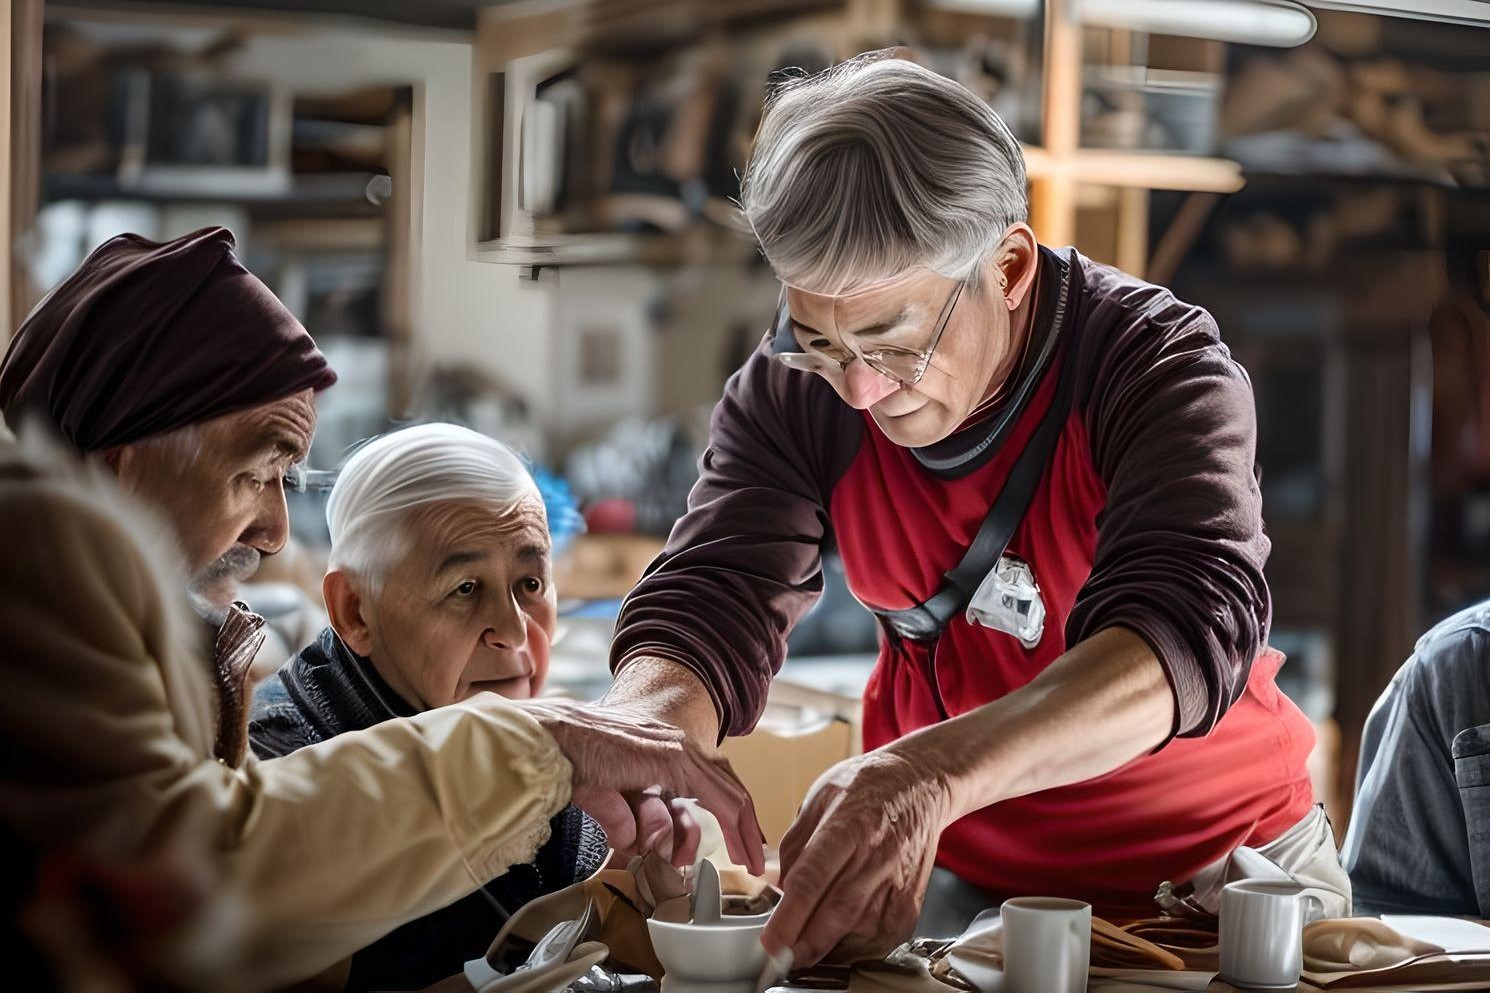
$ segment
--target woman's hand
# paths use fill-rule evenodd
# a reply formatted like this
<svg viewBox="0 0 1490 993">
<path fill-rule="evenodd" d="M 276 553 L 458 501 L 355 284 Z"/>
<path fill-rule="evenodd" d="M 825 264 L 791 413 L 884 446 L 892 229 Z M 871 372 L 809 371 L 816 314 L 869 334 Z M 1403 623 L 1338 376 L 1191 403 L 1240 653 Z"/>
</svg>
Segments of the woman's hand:
<svg viewBox="0 0 1490 993">
<path fill-rule="evenodd" d="M 880 956 L 909 937 L 918 918 L 942 829 L 949 823 L 953 807 L 947 780 L 929 763 L 916 759 L 914 747 L 897 749 L 897 743 L 838 763 L 816 781 L 781 846 L 783 897 L 761 938 L 769 953 L 779 958 L 788 950 L 796 968 L 814 964 L 836 949 L 834 958 L 843 961 Z"/>
<path fill-rule="evenodd" d="M 697 851 L 701 831 L 680 797 L 693 797 L 719 820 L 731 858 L 757 874 L 764 871 L 763 838 L 750 796 L 723 759 L 708 756 L 677 727 L 613 707 L 559 700 L 520 701 L 519 705 L 552 735 L 574 768 L 572 802 L 594 818 L 606 832 L 612 847 L 624 852 L 657 851 L 677 865 L 690 864 Z"/>
<path fill-rule="evenodd" d="M 791 952 L 795 966 L 811 965 L 837 946 L 836 959 L 882 954 L 909 935 L 917 920 L 942 829 L 961 816 L 1008 799 L 1102 776 L 1163 744 L 1175 720 L 1176 703 L 1164 669 L 1145 640 L 1122 627 L 1104 629 L 1066 652 L 1025 686 L 972 711 L 915 732 L 878 749 L 834 766 L 815 784 L 781 846 L 784 896 L 762 938 L 769 953 Z"/>
</svg>

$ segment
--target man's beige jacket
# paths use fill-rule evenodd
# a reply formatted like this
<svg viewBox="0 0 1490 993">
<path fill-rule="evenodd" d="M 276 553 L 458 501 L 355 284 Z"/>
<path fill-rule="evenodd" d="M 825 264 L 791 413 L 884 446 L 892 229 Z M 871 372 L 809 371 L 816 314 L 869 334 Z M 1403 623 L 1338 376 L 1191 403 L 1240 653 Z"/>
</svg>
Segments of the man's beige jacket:
<svg viewBox="0 0 1490 993">
<path fill-rule="evenodd" d="M 236 896 L 254 981 L 282 984 L 317 974 L 399 925 L 450 903 L 531 856 L 548 835 L 548 822 L 569 800 L 571 768 L 549 735 L 530 717 L 492 695 L 342 736 L 282 758 L 230 768 L 212 758 L 216 719 L 202 626 L 191 612 L 162 527 L 124 497 L 106 475 L 54 450 L 0 436 L 0 816 L 29 840 L 129 864 L 184 834 L 206 838 L 225 893 Z"/>
</svg>

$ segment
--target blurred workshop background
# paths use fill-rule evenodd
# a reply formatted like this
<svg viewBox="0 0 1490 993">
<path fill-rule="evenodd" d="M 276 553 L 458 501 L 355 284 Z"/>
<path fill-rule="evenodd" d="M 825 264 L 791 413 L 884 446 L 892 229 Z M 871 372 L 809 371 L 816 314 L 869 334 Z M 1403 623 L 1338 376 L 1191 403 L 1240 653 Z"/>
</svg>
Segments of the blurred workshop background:
<svg viewBox="0 0 1490 993">
<path fill-rule="evenodd" d="M 822 68 L 861 51 L 891 46 L 978 91 L 1026 144 L 1037 235 L 1151 279 L 1212 310 L 1256 386 L 1277 646 L 1290 656 L 1281 681 L 1322 730 L 1316 777 L 1343 825 L 1360 725 L 1420 631 L 1490 589 L 1490 4 L 1172 0 L 257 0 L 228 4 L 11 0 L 1 202 L 7 330 L 97 243 L 125 229 L 162 239 L 213 223 L 233 229 L 245 260 L 308 326 L 342 377 L 322 399 L 314 463 L 331 469 L 354 442 L 406 420 L 453 419 L 509 442 L 533 459 L 545 487 L 580 512 L 560 528 L 564 628 L 552 679 L 581 695 L 604 689 L 607 635 L 618 604 L 682 510 L 722 383 L 760 339 L 779 287 L 738 222 L 732 202 L 773 71 Z M 854 701 L 871 665 L 876 630 L 828 559 L 828 594 L 795 635 L 776 709 L 819 749 L 792 752 L 798 778 L 853 744 Z M 320 496 L 294 496 L 296 546 L 249 591 L 289 644 L 313 629 L 326 536 Z"/>
</svg>

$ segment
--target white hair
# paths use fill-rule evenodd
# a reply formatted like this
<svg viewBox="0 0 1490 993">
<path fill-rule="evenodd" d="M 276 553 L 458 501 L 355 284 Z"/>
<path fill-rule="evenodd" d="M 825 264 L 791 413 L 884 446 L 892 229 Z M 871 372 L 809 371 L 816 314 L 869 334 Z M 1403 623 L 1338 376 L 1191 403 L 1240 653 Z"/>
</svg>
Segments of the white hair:
<svg viewBox="0 0 1490 993">
<path fill-rule="evenodd" d="M 1021 146 L 998 115 L 966 87 L 917 64 L 878 52 L 861 55 L 820 73 L 786 82 L 769 98 L 741 190 L 741 206 L 769 263 L 784 282 L 825 293 L 843 293 L 920 266 L 956 279 L 976 278 L 979 264 L 1009 226 L 1028 219 L 1027 177 Z"/>
<path fill-rule="evenodd" d="M 488 506 L 496 516 L 511 513 L 523 502 L 531 499 L 543 513 L 541 493 L 521 458 L 507 445 L 467 428 L 445 423 L 430 423 L 392 431 L 363 444 L 345 461 L 329 497 L 326 513 L 331 539 L 330 568 L 347 571 L 376 588 L 385 572 L 403 553 L 412 537 L 406 531 L 407 516 L 417 509 L 439 503 L 468 502 Z"/>
</svg>

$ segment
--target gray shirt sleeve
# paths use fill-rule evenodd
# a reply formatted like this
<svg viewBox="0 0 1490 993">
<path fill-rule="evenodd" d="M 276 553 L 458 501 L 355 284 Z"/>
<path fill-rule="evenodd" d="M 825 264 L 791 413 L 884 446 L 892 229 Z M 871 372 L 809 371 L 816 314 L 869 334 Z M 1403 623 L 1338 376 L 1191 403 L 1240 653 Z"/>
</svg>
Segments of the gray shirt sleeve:
<svg viewBox="0 0 1490 993">
<path fill-rule="evenodd" d="M 1354 886 L 1357 914 L 1410 913 L 1477 915 L 1480 909 L 1473 880 L 1473 858 L 1463 798 L 1456 775 L 1453 744 L 1460 731 L 1490 722 L 1490 608 L 1483 606 L 1454 617 L 1425 635 L 1371 712 L 1363 737 L 1355 806 L 1342 856 Z"/>
</svg>

